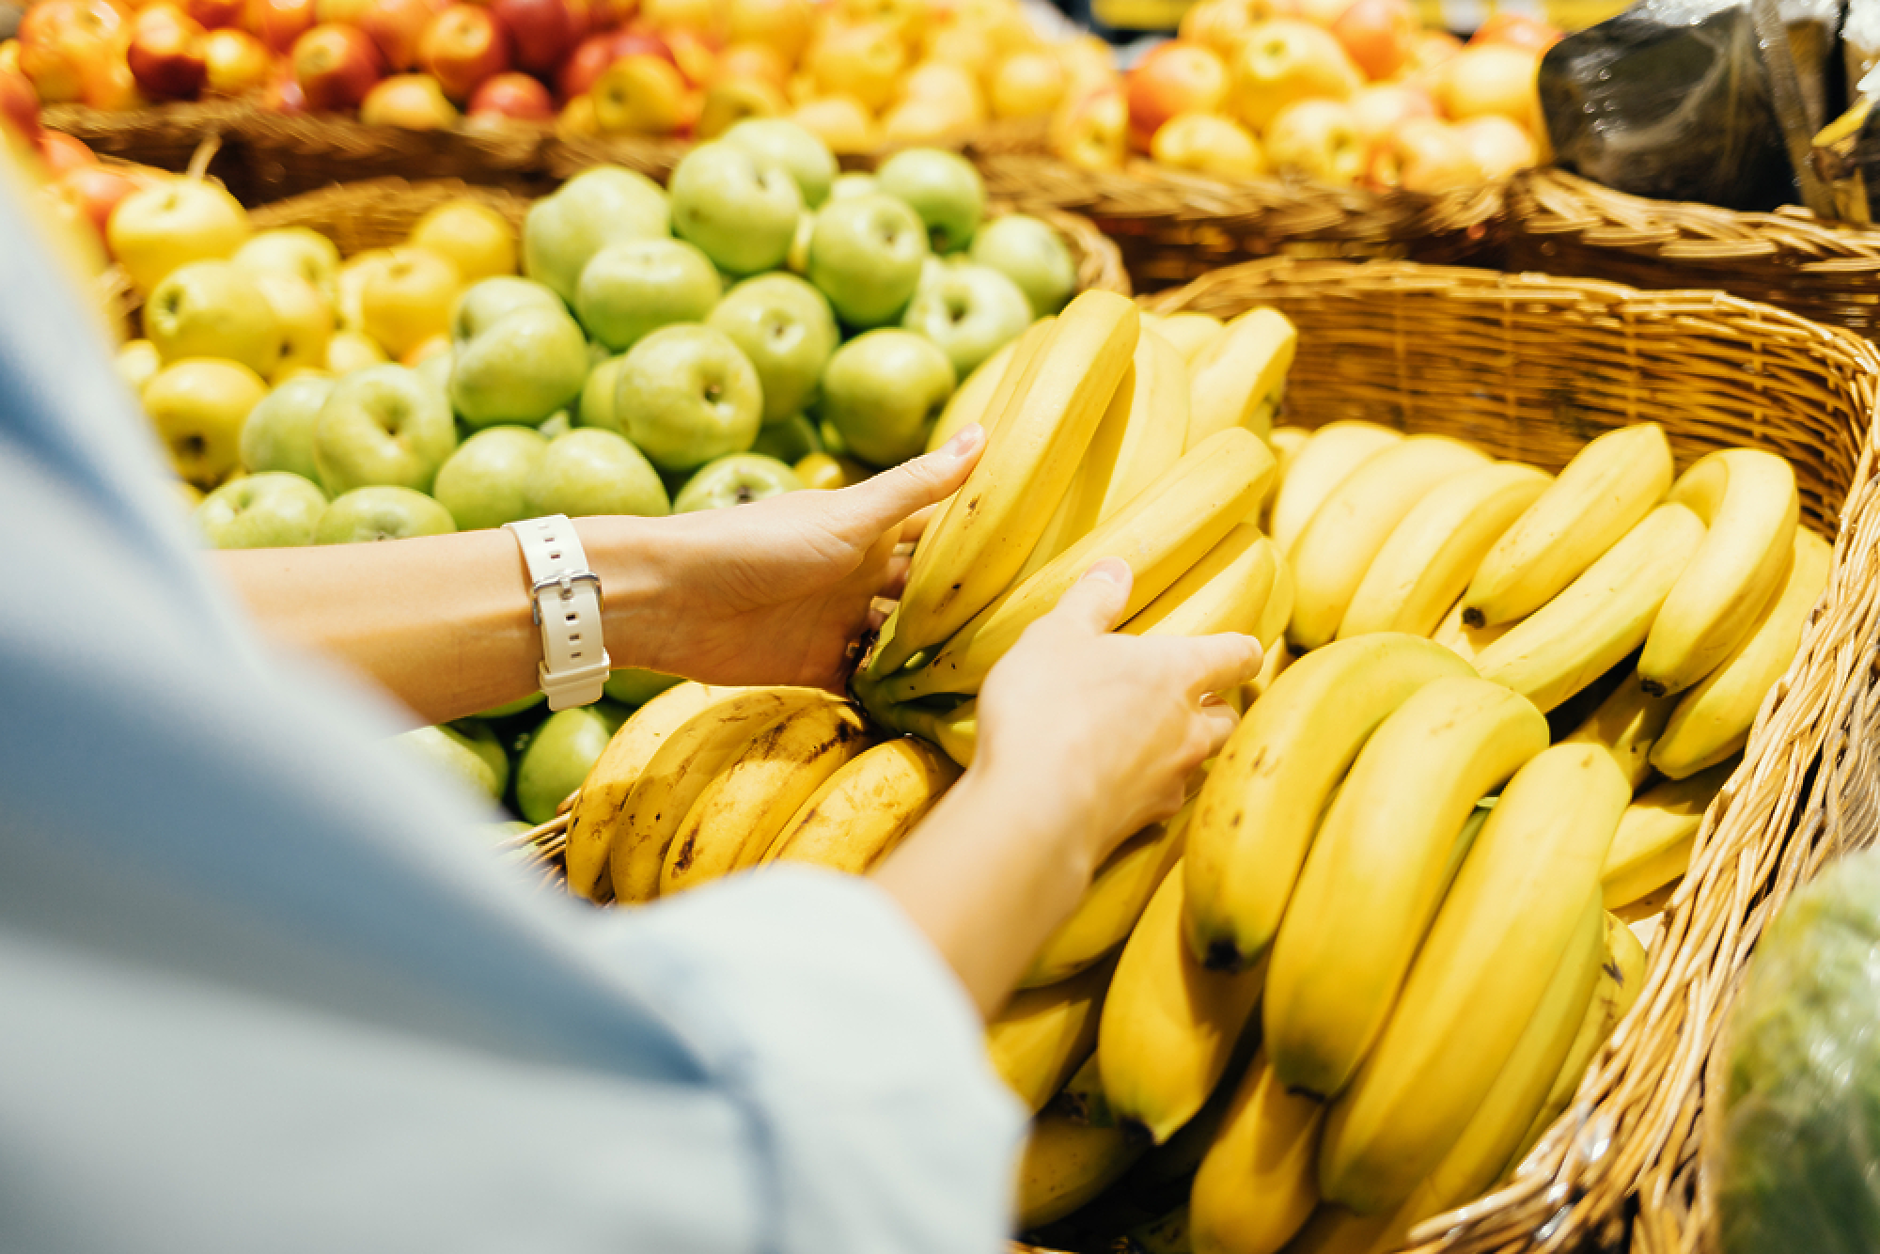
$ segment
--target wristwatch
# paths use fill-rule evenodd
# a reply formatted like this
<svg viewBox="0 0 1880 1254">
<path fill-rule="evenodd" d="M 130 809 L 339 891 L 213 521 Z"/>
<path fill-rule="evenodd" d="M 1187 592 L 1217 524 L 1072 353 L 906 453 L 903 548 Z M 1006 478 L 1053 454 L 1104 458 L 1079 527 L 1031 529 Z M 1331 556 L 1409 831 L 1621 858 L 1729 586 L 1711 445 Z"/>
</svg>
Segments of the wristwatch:
<svg viewBox="0 0 1880 1254">
<path fill-rule="evenodd" d="M 537 672 L 551 712 L 597 702 L 611 669 L 603 638 L 600 579 L 588 566 L 582 545 L 570 520 L 565 515 L 553 515 L 503 525 L 517 538 L 530 580 L 533 619 L 540 629 L 543 655 Z"/>
</svg>

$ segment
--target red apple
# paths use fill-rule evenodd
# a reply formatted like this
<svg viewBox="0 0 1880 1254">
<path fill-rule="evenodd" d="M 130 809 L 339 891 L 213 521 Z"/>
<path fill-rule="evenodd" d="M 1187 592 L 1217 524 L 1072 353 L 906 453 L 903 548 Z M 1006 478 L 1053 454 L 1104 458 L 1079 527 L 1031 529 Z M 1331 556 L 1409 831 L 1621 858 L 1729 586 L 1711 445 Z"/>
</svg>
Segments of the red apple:
<svg viewBox="0 0 1880 1254">
<path fill-rule="evenodd" d="M 125 58 L 138 85 L 154 97 L 177 100 L 195 100 L 207 79 L 203 26 L 176 5 L 160 1 L 137 12 Z"/>
<path fill-rule="evenodd" d="M 245 0 L 180 0 L 184 11 L 207 30 L 211 30 L 238 25 L 243 13 Z"/>
<path fill-rule="evenodd" d="M 1369 84 L 1352 95 L 1350 102 L 1358 130 L 1367 146 L 1373 146 L 1391 132 L 1402 121 L 1412 117 L 1436 118 L 1438 114 L 1433 98 L 1422 87 L 1400 82 Z"/>
<path fill-rule="evenodd" d="M 1129 108 L 1131 143 L 1139 150 L 1148 152 L 1153 135 L 1169 118 L 1182 113 L 1218 113 L 1227 93 L 1228 81 L 1226 65 L 1216 53 L 1202 44 L 1176 39 L 1155 47 L 1126 75 L 1124 85 Z"/>
<path fill-rule="evenodd" d="M 581 38 L 583 21 L 566 0 L 489 0 L 489 9 L 511 34 L 515 67 L 536 74 L 551 74 L 568 56 Z"/>
<path fill-rule="evenodd" d="M 452 100 L 465 102 L 480 82 L 510 67 L 509 35 L 499 19 L 489 10 L 466 4 L 451 4 L 436 15 L 427 26 L 420 42 L 420 65 L 438 81 Z"/>
<path fill-rule="evenodd" d="M 49 173 L 55 178 L 62 176 L 70 171 L 98 164 L 97 157 L 82 141 L 58 131 L 47 130 L 42 133 L 39 148 L 41 157 Z"/>
<path fill-rule="evenodd" d="M 1503 43 L 1537 52 L 1544 52 L 1562 37 L 1562 31 L 1541 19 L 1530 15 L 1507 10 L 1500 10 L 1490 15 L 1470 39 L 1469 44 Z"/>
<path fill-rule="evenodd" d="M 448 0 L 373 0 L 357 24 L 374 42 L 390 71 L 395 73 L 409 70 L 417 64 L 420 40 L 428 24 L 445 6 Z"/>
<path fill-rule="evenodd" d="M 305 95 L 293 73 L 291 64 L 281 64 L 259 100 L 260 107 L 270 111 L 293 115 L 304 114 L 309 110 Z"/>
<path fill-rule="evenodd" d="M 360 120 L 367 125 L 396 127 L 413 130 L 437 130 L 451 128 L 458 119 L 457 111 L 445 96 L 436 80 L 426 74 L 404 74 L 382 79 L 369 91 L 360 106 Z"/>
<path fill-rule="evenodd" d="M 1356 64 L 1371 80 L 1392 79 L 1406 65 L 1420 31 L 1417 15 L 1407 0 L 1353 0 L 1331 25 L 1330 29 Z"/>
<path fill-rule="evenodd" d="M 356 27 L 326 24 L 314 27 L 296 40 L 291 57 L 294 77 L 311 111 L 354 110 L 382 75 L 383 65 L 377 49 L 369 37 Z"/>
<path fill-rule="evenodd" d="M 1054 155 L 1084 170 L 1120 170 L 1127 152 L 1129 122 L 1128 107 L 1121 89 L 1106 89 L 1092 93 L 1058 112 L 1051 121 L 1049 142 Z"/>
<path fill-rule="evenodd" d="M 1427 118 L 1410 118 L 1403 122 L 1371 152 L 1366 180 L 1380 187 L 1401 187 L 1410 191 L 1433 193 L 1476 185 L 1482 177 L 1458 129 L 1441 121 Z"/>
<path fill-rule="evenodd" d="M 243 27 L 259 39 L 273 52 L 284 55 L 290 52 L 295 41 L 315 25 L 314 0 L 247 0 L 243 17 Z"/>
<path fill-rule="evenodd" d="M 58 193 L 74 203 L 96 227 L 103 239 L 110 215 L 120 201 L 141 185 L 137 180 L 118 170 L 92 164 L 69 170 L 53 184 Z"/>
<path fill-rule="evenodd" d="M 205 89 L 211 95 L 234 97 L 246 95 L 266 86 L 273 72 L 274 62 L 269 50 L 254 36 L 244 31 L 232 29 L 221 29 L 208 32 L 204 40 L 204 55 L 207 73 Z"/>
<path fill-rule="evenodd" d="M 789 65 L 775 49 L 767 45 L 754 43 L 739 43 L 729 46 L 717 60 L 714 83 L 753 81 L 764 83 L 781 91 L 787 87 L 790 72 Z M 907 93 L 910 97 L 919 94 L 910 88 Z M 918 69 L 908 76 L 911 84 Z"/>
<path fill-rule="evenodd" d="M 123 27 L 123 14 L 105 0 L 46 0 L 27 9 L 18 24 L 19 69 L 32 84 L 39 99 L 45 103 L 72 102 L 84 98 L 86 72 L 102 60 L 120 55 L 112 43 Z"/>
<path fill-rule="evenodd" d="M 494 117 L 547 122 L 555 118 L 553 101 L 546 87 L 537 79 L 519 72 L 505 72 L 485 80 L 471 96 L 467 112 L 473 119 Z"/>
<path fill-rule="evenodd" d="M 581 42 L 562 65 L 557 75 L 556 88 L 564 102 L 584 96 L 604 71 L 616 61 L 628 55 L 655 55 L 676 65 L 669 46 L 658 36 L 640 32 L 607 31 L 589 36 Z"/>
<path fill-rule="evenodd" d="M 15 70 L 0 70 L 0 125 L 8 126 L 31 145 L 37 146 L 43 134 L 39 116 L 39 101 L 31 83 L 24 75 Z"/>
</svg>

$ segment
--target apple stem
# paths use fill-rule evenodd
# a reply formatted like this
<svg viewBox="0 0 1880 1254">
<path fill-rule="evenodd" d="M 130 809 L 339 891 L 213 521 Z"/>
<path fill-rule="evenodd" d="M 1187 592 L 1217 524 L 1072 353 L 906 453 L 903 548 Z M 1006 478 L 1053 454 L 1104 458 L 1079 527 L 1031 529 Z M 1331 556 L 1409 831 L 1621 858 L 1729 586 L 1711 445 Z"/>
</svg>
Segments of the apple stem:
<svg viewBox="0 0 1880 1254">
<path fill-rule="evenodd" d="M 218 152 L 222 142 L 219 134 L 211 134 L 203 139 L 194 152 L 186 170 L 186 177 L 200 182 L 205 179 L 208 166 Z"/>
</svg>

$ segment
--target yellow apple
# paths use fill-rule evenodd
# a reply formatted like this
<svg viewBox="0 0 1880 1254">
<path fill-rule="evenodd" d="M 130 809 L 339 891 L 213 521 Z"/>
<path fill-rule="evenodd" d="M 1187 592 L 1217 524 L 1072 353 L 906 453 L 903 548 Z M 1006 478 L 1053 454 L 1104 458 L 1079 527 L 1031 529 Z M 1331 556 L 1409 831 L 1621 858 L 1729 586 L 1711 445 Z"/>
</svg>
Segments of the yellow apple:
<svg viewBox="0 0 1880 1254">
<path fill-rule="evenodd" d="M 725 14 L 726 32 L 731 43 L 752 42 L 766 45 L 774 50 L 789 64 L 800 58 L 814 30 L 816 12 L 809 0 L 729 0 Z"/>
<path fill-rule="evenodd" d="M 1186 113 L 1170 118 L 1156 131 L 1151 144 L 1151 156 L 1157 162 L 1172 167 L 1225 178 L 1250 178 L 1264 173 L 1267 167 L 1258 142 L 1243 128 L 1228 118 L 1207 113 Z"/>
<path fill-rule="evenodd" d="M 1120 169 L 1127 151 L 1128 107 L 1121 90 L 1112 89 L 1092 94 L 1059 113 L 1052 121 L 1050 139 L 1051 150 L 1060 158 L 1080 168 L 1099 171 Z"/>
<path fill-rule="evenodd" d="M 1066 74 L 1063 100 L 1079 100 L 1090 94 L 1115 86 L 1121 81 L 1113 50 L 1099 38 L 1087 34 L 1078 36 L 1057 45 L 1053 48 Z"/>
<path fill-rule="evenodd" d="M 955 23 L 931 29 L 923 45 L 923 59 L 957 65 L 978 77 L 999 61 L 998 49 L 989 32 L 980 27 L 968 24 Z"/>
<path fill-rule="evenodd" d="M 280 323 L 284 339 L 282 356 L 268 378 L 277 385 L 290 370 L 325 367 L 327 347 L 335 328 L 334 312 L 328 300 L 307 280 L 295 274 L 273 271 L 253 274 L 253 280 L 274 311 Z"/>
<path fill-rule="evenodd" d="M 346 330 L 361 330 L 363 326 L 360 298 L 367 280 L 390 259 L 392 249 L 367 249 L 350 257 L 341 265 L 334 279 L 335 307 L 339 327 Z"/>
<path fill-rule="evenodd" d="M 881 118 L 881 132 L 883 141 L 891 145 L 932 145 L 972 125 L 971 121 L 956 108 L 942 101 L 931 99 L 909 99 L 893 106 Z"/>
<path fill-rule="evenodd" d="M 1254 132 L 1261 133 L 1285 107 L 1297 101 L 1312 98 L 1347 99 L 1362 83 L 1361 75 L 1337 40 L 1323 28 L 1295 19 L 1275 19 L 1252 27 L 1234 60 L 1227 102 L 1229 111 Z"/>
<path fill-rule="evenodd" d="M 459 112 L 446 96 L 438 80 L 426 74 L 403 74 L 382 79 L 369 90 L 359 107 L 359 120 L 368 125 L 383 125 L 412 130 L 442 130 L 451 128 L 459 119 Z"/>
<path fill-rule="evenodd" d="M 571 138 L 588 137 L 598 135 L 600 130 L 594 99 L 591 95 L 584 94 L 568 101 L 556 119 L 555 128 L 558 134 Z"/>
<path fill-rule="evenodd" d="M 1536 165 L 1539 160 L 1537 144 L 1525 129 L 1507 118 L 1496 114 L 1486 114 L 1456 123 L 1455 130 L 1460 136 L 1483 181 L 1495 181 Z"/>
<path fill-rule="evenodd" d="M 1437 103 L 1452 121 L 1499 113 L 1520 125 L 1531 134 L 1538 134 L 1542 127 L 1537 85 L 1540 53 L 1505 43 L 1470 45 L 1443 64 L 1437 76 Z"/>
<path fill-rule="evenodd" d="M 1124 88 L 1129 107 L 1132 144 L 1141 151 L 1149 151 L 1152 135 L 1170 118 L 1183 113 L 1218 113 L 1229 87 L 1226 64 L 1211 48 L 1199 43 L 1179 39 L 1160 44 L 1141 59 L 1124 78 Z"/>
<path fill-rule="evenodd" d="M 239 248 L 233 258 L 236 265 L 253 274 L 269 271 L 278 271 L 297 275 L 311 283 L 332 301 L 337 295 L 336 278 L 342 264 L 338 248 L 330 239 L 307 227 L 285 227 L 258 232 Z"/>
<path fill-rule="evenodd" d="M 879 135 L 873 116 L 860 101 L 846 95 L 830 95 L 807 102 L 791 112 L 789 118 L 820 139 L 835 154 L 867 152 L 879 145 Z"/>
<path fill-rule="evenodd" d="M 359 294 L 363 331 L 383 347 L 390 357 L 400 358 L 424 340 L 449 331 L 451 312 L 462 287 L 462 278 L 453 262 L 424 248 L 395 249 L 385 263 L 368 276 Z"/>
<path fill-rule="evenodd" d="M 843 25 L 878 24 L 888 29 L 908 48 L 917 48 L 923 41 L 933 19 L 933 12 L 928 0 L 834 0 L 832 17 Z"/>
<path fill-rule="evenodd" d="M 648 29 L 656 32 L 683 31 L 717 34 L 722 24 L 719 5 L 712 0 L 644 0 L 639 9 L 639 20 Z"/>
<path fill-rule="evenodd" d="M 686 83 L 675 66 L 664 58 L 638 52 L 622 58 L 603 71 L 590 90 L 597 124 L 602 131 L 665 136 L 676 131 L 688 120 Z"/>
<path fill-rule="evenodd" d="M 1438 117 L 1434 101 L 1426 90 L 1419 86 L 1403 82 L 1367 84 L 1349 99 L 1360 135 L 1368 146 L 1376 144 L 1402 121 L 1412 117 Z"/>
<path fill-rule="evenodd" d="M 174 468 L 184 480 L 204 488 L 214 486 L 238 466 L 241 430 L 250 412 L 269 390 L 259 375 L 238 363 L 220 359 L 194 358 L 177 361 L 156 374 L 145 387 L 142 398 L 146 412 L 170 454 Z"/>
<path fill-rule="evenodd" d="M 205 180 L 178 177 L 161 179 L 126 196 L 110 217 L 106 235 L 112 253 L 139 293 L 147 295 L 173 270 L 192 261 L 230 258 L 250 236 L 247 212 L 222 186 Z"/>
<path fill-rule="evenodd" d="M 518 267 L 517 232 L 507 219 L 484 202 L 468 198 L 457 198 L 442 203 L 426 213 L 413 227 L 408 239 L 409 246 L 426 249 L 453 262 L 462 282 L 467 285 L 489 277 L 515 275 Z"/>
<path fill-rule="evenodd" d="M 993 116 L 1000 118 L 1022 118 L 1047 116 L 1063 98 L 1069 75 L 1057 56 L 1047 51 L 1026 50 L 1015 53 L 1001 62 L 993 73 L 989 92 Z"/>
<path fill-rule="evenodd" d="M 332 375 L 339 376 L 389 360 L 381 347 L 367 335 L 355 330 L 342 330 L 335 333 L 328 342 L 326 366 Z"/>
<path fill-rule="evenodd" d="M 780 91 L 770 83 L 756 79 L 720 80 L 705 91 L 694 133 L 698 139 L 714 139 L 745 119 L 777 117 L 787 111 L 788 105 Z"/>
<path fill-rule="evenodd" d="M 840 93 L 853 97 L 874 113 L 884 109 L 893 101 L 906 64 L 906 49 L 891 27 L 876 22 L 857 26 L 828 28 L 810 49 L 805 65 L 822 91 L 828 95 Z"/>
<path fill-rule="evenodd" d="M 1431 193 L 1473 186 L 1480 181 L 1480 173 L 1460 133 L 1452 126 L 1437 119 L 1411 118 L 1399 124 L 1371 153 L 1368 180 L 1375 185 Z"/>
<path fill-rule="evenodd" d="M 1275 117 L 1263 137 L 1266 157 L 1275 170 L 1299 174 L 1319 182 L 1339 186 L 1353 186 L 1364 173 L 1369 149 L 1359 132 L 1351 107 L 1346 102 L 1323 99 L 1306 99 L 1288 106 Z"/>
<path fill-rule="evenodd" d="M 146 339 L 134 339 L 125 343 L 116 353 L 115 364 L 120 376 L 133 392 L 140 395 L 147 384 L 162 368 L 161 356 L 154 344 Z"/>
<path fill-rule="evenodd" d="M 428 359 L 453 351 L 453 342 L 450 334 L 438 334 L 421 341 L 401 357 L 400 364 L 413 369 Z"/>
<path fill-rule="evenodd" d="M 951 104 L 965 116 L 977 123 L 985 118 L 986 98 L 977 78 L 966 68 L 947 62 L 928 59 L 919 63 L 906 75 L 901 87 L 900 100 L 933 100 Z"/>
</svg>

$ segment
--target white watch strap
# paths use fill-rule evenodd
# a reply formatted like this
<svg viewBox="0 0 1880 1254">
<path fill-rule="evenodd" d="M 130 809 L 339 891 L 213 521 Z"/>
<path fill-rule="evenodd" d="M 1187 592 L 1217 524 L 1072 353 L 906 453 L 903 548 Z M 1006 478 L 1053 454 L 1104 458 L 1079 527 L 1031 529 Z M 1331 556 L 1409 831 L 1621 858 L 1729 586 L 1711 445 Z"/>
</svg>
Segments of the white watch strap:
<svg viewBox="0 0 1880 1254">
<path fill-rule="evenodd" d="M 535 621 L 539 623 L 543 652 L 538 674 L 550 711 L 590 704 L 600 698 L 610 671 L 610 660 L 604 646 L 599 578 L 588 568 L 586 556 L 573 525 L 565 515 L 554 515 L 504 525 L 518 540 L 528 572 Z"/>
</svg>

